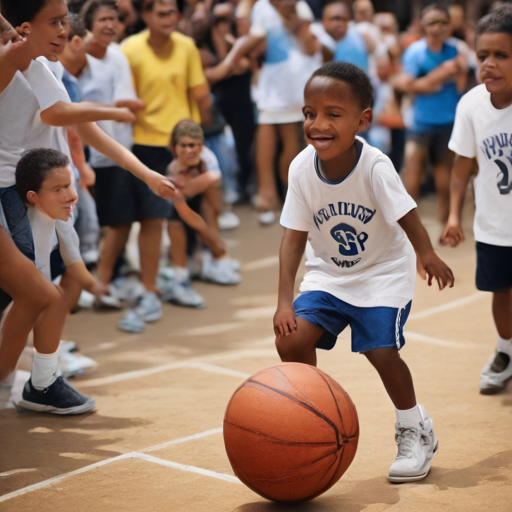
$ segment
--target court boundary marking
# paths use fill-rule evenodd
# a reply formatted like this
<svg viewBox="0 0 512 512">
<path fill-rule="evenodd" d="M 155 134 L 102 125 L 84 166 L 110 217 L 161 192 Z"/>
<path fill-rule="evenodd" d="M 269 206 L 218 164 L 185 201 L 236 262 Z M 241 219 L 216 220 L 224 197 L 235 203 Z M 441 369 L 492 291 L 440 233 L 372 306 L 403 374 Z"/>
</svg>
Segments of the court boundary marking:
<svg viewBox="0 0 512 512">
<path fill-rule="evenodd" d="M 186 465 L 158 458 L 148 454 L 149 452 L 165 448 L 165 447 L 205 437 L 222 432 L 222 427 L 208 430 L 203 432 L 180 438 L 175 439 L 162 444 L 153 446 L 136 451 L 124 454 L 91 464 L 70 472 L 62 474 L 17 490 L 0 497 L 0 503 L 46 487 L 64 480 L 70 477 L 83 473 L 88 472 L 111 463 L 127 459 L 134 459 L 141 460 L 184 472 L 190 472 L 210 477 L 237 484 L 241 484 L 240 480 L 236 477 L 201 468 L 194 466 Z"/>
</svg>

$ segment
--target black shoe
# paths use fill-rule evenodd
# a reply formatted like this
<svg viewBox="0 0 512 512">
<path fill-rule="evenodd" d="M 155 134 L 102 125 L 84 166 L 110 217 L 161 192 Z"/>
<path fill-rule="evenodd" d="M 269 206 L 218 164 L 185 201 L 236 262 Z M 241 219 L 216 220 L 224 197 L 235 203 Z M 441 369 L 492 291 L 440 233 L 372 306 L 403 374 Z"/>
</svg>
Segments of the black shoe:
<svg viewBox="0 0 512 512">
<path fill-rule="evenodd" d="M 25 384 L 20 402 L 18 403 L 19 407 L 33 411 L 40 412 L 47 412 L 64 415 L 81 414 L 91 411 L 96 405 L 94 398 L 88 397 L 81 394 L 67 383 L 67 381 L 60 375 L 54 383 L 44 390 L 38 390 L 34 387 L 30 378 Z"/>
</svg>

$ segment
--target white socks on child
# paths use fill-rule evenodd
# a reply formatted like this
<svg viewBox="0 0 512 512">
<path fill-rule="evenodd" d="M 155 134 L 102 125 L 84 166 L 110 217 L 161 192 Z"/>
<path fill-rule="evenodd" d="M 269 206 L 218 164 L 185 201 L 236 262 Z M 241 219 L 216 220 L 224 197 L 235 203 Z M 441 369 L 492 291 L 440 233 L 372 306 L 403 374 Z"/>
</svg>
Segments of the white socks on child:
<svg viewBox="0 0 512 512">
<path fill-rule="evenodd" d="M 497 348 L 498 352 L 501 352 L 506 354 L 512 357 L 512 339 L 507 340 L 502 338 L 498 336 Z"/>
<path fill-rule="evenodd" d="M 31 378 L 33 386 L 38 390 L 42 390 L 47 388 L 54 383 L 58 376 L 58 351 L 52 354 L 41 354 L 34 349 L 34 354 L 32 372 Z"/>
<path fill-rule="evenodd" d="M 419 405 L 418 403 L 416 406 L 410 409 L 406 410 L 400 410 L 396 409 L 396 413 L 397 423 L 408 426 L 415 427 L 424 421 Z"/>
</svg>

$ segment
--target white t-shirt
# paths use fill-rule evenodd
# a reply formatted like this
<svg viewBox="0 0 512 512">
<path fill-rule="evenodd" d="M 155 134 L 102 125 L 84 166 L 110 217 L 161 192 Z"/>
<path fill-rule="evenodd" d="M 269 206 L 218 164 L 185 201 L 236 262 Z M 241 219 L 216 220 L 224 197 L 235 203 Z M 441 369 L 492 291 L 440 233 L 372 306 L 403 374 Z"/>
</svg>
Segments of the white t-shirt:
<svg viewBox="0 0 512 512">
<path fill-rule="evenodd" d="M 476 209 L 474 221 L 474 235 L 476 241 L 499 246 L 512 246 L 512 105 L 503 109 L 497 109 L 491 104 L 490 95 L 484 84 L 472 89 L 462 97 L 457 107 L 454 126 L 448 148 L 462 156 L 470 158 L 477 157 L 479 172 L 474 182 Z"/>
<path fill-rule="evenodd" d="M 320 173 L 315 149 L 310 145 L 296 157 L 290 166 L 288 191 L 280 222 L 286 228 L 309 232 L 306 265 L 308 269 L 299 291 L 324 291 L 356 307 L 375 307 L 382 306 L 402 308 L 413 298 L 416 256 L 411 244 L 397 221 L 417 206 L 406 191 L 389 158 L 357 136 L 356 143 L 360 152 L 360 157 L 352 173 L 339 183 L 328 182 Z"/>
<path fill-rule="evenodd" d="M 312 56 L 306 55 L 298 41 L 292 33 L 286 29 L 279 14 L 268 0 L 258 0 L 255 4 L 252 12 L 250 34 L 258 36 L 265 36 L 267 46 L 264 63 L 259 76 L 255 97 L 259 111 L 281 111 L 296 110 L 300 112 L 303 105 L 303 93 L 306 82 L 314 71 L 322 65 L 322 57 L 320 52 Z M 299 0 L 296 7 L 297 14 L 300 19 L 307 21 L 315 21 L 311 10 L 305 1 Z"/>
<path fill-rule="evenodd" d="M 48 68 L 42 62 L 32 61 L 28 69 L 23 73 L 17 72 L 9 85 L 0 95 L 0 188 L 8 187 L 15 184 L 15 168 L 24 151 L 36 147 L 53 147 L 51 127 L 43 123 L 40 118 L 40 112 L 50 107 L 59 101 L 69 101 L 69 97 L 64 87 L 57 80 Z"/>
<path fill-rule="evenodd" d="M 97 59 L 87 54 L 87 65 L 78 79 L 78 85 L 83 101 L 88 101 L 111 105 L 120 100 L 134 100 L 138 98 L 135 92 L 129 63 L 127 58 L 117 45 L 110 44 L 103 59 Z M 103 131 L 130 151 L 133 144 L 133 126 L 128 123 L 117 123 L 113 121 L 101 121 L 97 123 Z M 112 160 L 90 147 L 90 166 L 97 168 L 108 167 L 116 165 Z"/>
<path fill-rule="evenodd" d="M 34 240 L 35 256 L 35 264 L 45 278 L 51 281 L 50 255 L 55 247 L 55 232 L 59 243 L 59 250 L 62 258 L 66 266 L 68 266 L 82 260 L 79 248 L 79 238 L 70 219 L 66 222 L 52 219 L 34 207 L 29 207 L 27 213 L 31 226 Z"/>
</svg>

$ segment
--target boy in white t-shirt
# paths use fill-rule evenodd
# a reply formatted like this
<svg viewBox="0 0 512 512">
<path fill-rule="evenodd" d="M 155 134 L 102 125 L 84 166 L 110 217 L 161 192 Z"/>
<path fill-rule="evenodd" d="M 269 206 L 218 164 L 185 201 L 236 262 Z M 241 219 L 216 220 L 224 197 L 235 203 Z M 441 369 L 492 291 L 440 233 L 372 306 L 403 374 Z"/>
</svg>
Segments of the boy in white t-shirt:
<svg viewBox="0 0 512 512">
<path fill-rule="evenodd" d="M 496 349 L 481 373 L 479 386 L 481 394 L 493 394 L 504 389 L 512 376 L 512 146 L 512 11 L 511 5 L 504 5 L 479 21 L 476 30 L 476 52 L 480 67 L 480 77 L 484 83 L 469 91 L 459 102 L 449 148 L 457 154 L 452 176 L 449 219 L 442 238 L 455 248 L 465 238 L 461 226 L 461 215 L 466 189 L 474 167 L 474 158 L 478 161 L 479 172 L 474 181 L 476 209 L 474 221 L 474 235 L 476 242 L 477 258 L 476 283 L 478 290 L 493 292 L 493 315 L 498 334 Z"/>
<path fill-rule="evenodd" d="M 369 78 L 360 68 L 345 62 L 331 62 L 315 71 L 305 87 L 304 134 L 310 145 L 296 157 L 290 168 L 288 193 L 280 222 L 286 228 L 280 251 L 280 274 L 278 306 L 274 319 L 277 349 L 282 360 L 316 365 L 316 348 L 332 349 L 339 334 L 350 324 L 352 332 L 352 350 L 364 354 L 377 370 L 396 409 L 396 435 L 398 454 L 389 471 L 388 479 L 393 482 L 415 481 L 425 477 L 438 447 L 431 420 L 423 406 L 417 404 L 411 374 L 398 352 L 404 343 L 403 329 L 409 313 L 414 292 L 416 252 L 429 277 L 428 285 L 436 278 L 440 289 L 454 284 L 453 274 L 434 252 L 429 237 L 416 212 L 416 204 L 406 192 L 388 157 L 355 135 L 371 121 L 373 92 Z M 308 271 L 300 287 L 302 294 L 293 302 L 295 276 L 305 248 Z"/>
</svg>

